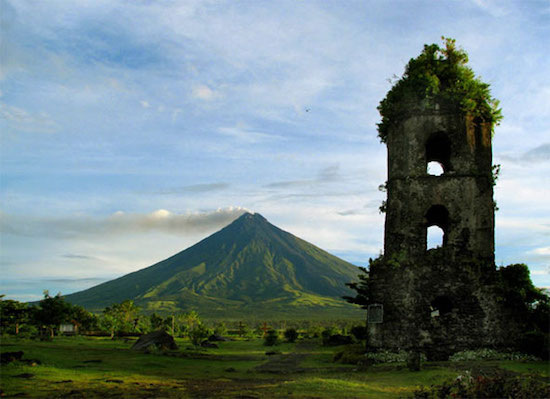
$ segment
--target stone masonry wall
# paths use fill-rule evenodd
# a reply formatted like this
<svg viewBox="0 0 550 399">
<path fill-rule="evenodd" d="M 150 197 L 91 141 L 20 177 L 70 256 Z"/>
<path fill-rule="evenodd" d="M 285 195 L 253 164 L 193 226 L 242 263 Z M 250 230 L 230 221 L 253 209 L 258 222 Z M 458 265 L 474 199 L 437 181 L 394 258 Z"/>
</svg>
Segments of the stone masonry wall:
<svg viewBox="0 0 550 399">
<path fill-rule="evenodd" d="M 494 263 L 494 210 L 492 176 L 492 159 L 490 130 L 487 125 L 456 112 L 441 111 L 437 106 L 414 114 L 389 130 L 387 138 L 388 158 L 388 172 L 384 256 L 371 264 L 370 276 L 371 302 L 384 305 L 384 323 L 369 325 L 369 344 L 374 347 L 412 350 L 425 352 L 430 359 L 444 359 L 454 352 L 474 347 L 506 345 L 506 335 L 500 322 L 500 309 L 493 295 L 496 269 Z M 444 232 L 443 247 L 426 250 L 426 235 L 429 225 L 438 225 Z M 426 174 L 428 161 L 436 161 L 443 165 L 444 173 L 438 177 Z"/>
</svg>

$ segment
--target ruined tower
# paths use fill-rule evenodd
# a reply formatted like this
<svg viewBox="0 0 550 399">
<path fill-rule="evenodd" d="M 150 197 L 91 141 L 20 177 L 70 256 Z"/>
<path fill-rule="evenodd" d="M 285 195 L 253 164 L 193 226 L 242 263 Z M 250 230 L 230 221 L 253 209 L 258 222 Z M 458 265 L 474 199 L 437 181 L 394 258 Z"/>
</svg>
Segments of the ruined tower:
<svg viewBox="0 0 550 399">
<path fill-rule="evenodd" d="M 426 353 L 431 359 L 444 359 L 453 352 L 482 345 L 490 345 L 495 336 L 496 310 L 491 288 L 495 274 L 494 255 L 494 214 L 491 136 L 494 119 L 481 117 L 483 113 L 465 109 L 463 98 L 454 98 L 443 91 L 461 77 L 445 76 L 456 59 L 450 52 L 457 51 L 449 40 L 446 51 L 434 45 L 426 46 L 421 58 L 411 60 L 404 77 L 388 95 L 379 108 L 383 117 L 383 130 L 379 127 L 382 140 L 387 144 L 388 170 L 384 250 L 384 255 L 370 264 L 369 303 L 383 306 L 383 321 L 369 323 L 370 346 L 391 349 L 403 349 Z M 422 75 L 436 75 L 439 88 L 419 87 L 430 79 L 410 81 Z M 434 226 L 439 230 L 439 242 L 429 247 L 428 232 Z M 435 163 L 441 171 L 436 174 L 431 173 L 430 166 Z M 438 94 L 430 96 L 430 89 Z"/>
<path fill-rule="evenodd" d="M 412 260 L 421 261 L 427 251 L 427 233 L 430 226 L 438 226 L 442 233 L 440 247 L 447 249 L 448 261 L 454 261 L 464 257 L 482 259 L 492 265 L 494 254 L 494 209 L 492 179 L 491 130 L 487 123 L 472 118 L 455 109 L 436 104 L 431 108 L 413 111 L 411 116 L 389 130 L 386 142 L 388 154 L 388 172 L 384 254 L 389 255 L 402 253 Z M 438 175 L 431 174 L 427 167 L 433 162 L 438 163 L 442 173 Z"/>
</svg>

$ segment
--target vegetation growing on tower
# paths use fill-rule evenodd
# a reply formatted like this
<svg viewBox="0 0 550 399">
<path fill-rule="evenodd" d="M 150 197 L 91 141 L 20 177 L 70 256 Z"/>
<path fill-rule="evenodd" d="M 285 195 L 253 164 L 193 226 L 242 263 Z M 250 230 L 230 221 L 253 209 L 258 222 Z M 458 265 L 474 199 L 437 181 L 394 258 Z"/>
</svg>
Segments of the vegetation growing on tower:
<svg viewBox="0 0 550 399">
<path fill-rule="evenodd" d="M 407 65 L 403 76 L 398 80 L 377 107 L 383 120 L 378 125 L 378 133 L 382 142 L 386 142 L 389 127 L 409 116 L 412 109 L 432 107 L 436 104 L 454 108 L 490 124 L 492 131 L 502 118 L 499 101 L 492 97 L 490 91 L 490 85 L 481 81 L 467 64 L 468 56 L 465 51 L 456 47 L 456 40 L 443 37 L 444 48 L 437 44 L 425 45 L 421 54 L 416 58 L 411 59 Z"/>
</svg>

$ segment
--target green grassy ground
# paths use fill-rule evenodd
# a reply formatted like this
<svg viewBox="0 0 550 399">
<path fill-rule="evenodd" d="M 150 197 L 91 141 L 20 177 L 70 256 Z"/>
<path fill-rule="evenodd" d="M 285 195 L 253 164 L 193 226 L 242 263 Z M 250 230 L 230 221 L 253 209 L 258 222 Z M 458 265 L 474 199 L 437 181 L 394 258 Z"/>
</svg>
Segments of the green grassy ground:
<svg viewBox="0 0 550 399">
<path fill-rule="evenodd" d="M 204 398 L 208 397 L 231 398 L 404 398 L 421 385 L 427 386 L 454 378 L 473 367 L 482 368 L 502 368 L 518 373 L 528 373 L 549 377 L 548 363 L 544 362 L 522 363 L 518 362 L 436 363 L 425 363 L 421 372 L 409 372 L 403 364 L 382 364 L 365 369 L 331 362 L 332 356 L 338 348 L 321 347 L 317 341 L 306 341 L 295 344 L 282 344 L 272 348 L 282 353 L 268 357 L 261 340 L 221 342 L 218 349 L 196 350 L 185 340 L 176 340 L 181 349 L 168 355 L 158 354 L 144 354 L 130 350 L 132 342 L 102 338 L 72 337 L 58 337 L 52 343 L 2 337 L 1 352 L 24 351 L 23 359 L 38 359 L 41 364 L 35 365 L 15 361 L 1 367 L 1 388 L 3 397 L 58 398 Z"/>
</svg>

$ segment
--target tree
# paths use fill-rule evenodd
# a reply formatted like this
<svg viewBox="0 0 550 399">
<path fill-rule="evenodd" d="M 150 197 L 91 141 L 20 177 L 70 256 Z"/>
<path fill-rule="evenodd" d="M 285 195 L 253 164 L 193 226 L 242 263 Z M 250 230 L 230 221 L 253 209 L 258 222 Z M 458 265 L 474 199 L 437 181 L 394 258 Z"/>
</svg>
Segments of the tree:
<svg viewBox="0 0 550 399">
<path fill-rule="evenodd" d="M 348 296 L 344 296 L 343 299 L 350 303 L 360 305 L 363 309 L 367 309 L 368 304 L 370 299 L 369 278 L 369 269 L 363 267 L 359 267 L 361 272 L 358 276 L 359 281 L 348 283 L 345 284 L 357 293 L 354 297 Z M 371 264 L 374 262 L 371 258 L 368 263 Z"/>
<path fill-rule="evenodd" d="M 186 335 L 187 331 L 187 323 L 184 314 L 174 314 L 176 315 L 172 315 L 172 318 L 171 323 L 173 328 L 172 329 L 172 334 L 175 338 L 177 336 L 179 337 L 183 337 Z"/>
<path fill-rule="evenodd" d="M 287 342 L 294 343 L 298 337 L 298 333 L 296 329 L 294 328 L 287 328 L 284 332 L 284 336 L 287 341 Z"/>
<path fill-rule="evenodd" d="M 104 311 L 102 315 L 99 317 L 99 321 L 98 323 L 101 330 L 101 331 L 110 333 L 110 338 L 113 339 L 117 330 L 117 322 L 114 316 L 110 313 Z"/>
<path fill-rule="evenodd" d="M 550 357 L 550 349 L 548 333 L 550 329 L 550 297 L 533 285 L 527 265 L 523 264 L 513 264 L 498 269 L 498 298 L 523 333 L 517 339 L 517 350 L 547 359 Z"/>
<path fill-rule="evenodd" d="M 184 314 L 183 317 L 188 328 L 189 329 L 193 328 L 196 324 L 200 324 L 201 323 L 199 315 L 196 311 L 191 311 Z"/>
<path fill-rule="evenodd" d="M 219 322 L 214 329 L 214 334 L 221 336 L 226 335 L 227 333 L 227 328 L 224 322 Z"/>
<path fill-rule="evenodd" d="M 150 315 L 150 321 L 152 330 L 166 330 L 167 327 L 165 319 L 155 313 L 154 313 Z"/>
<path fill-rule="evenodd" d="M 97 327 L 98 322 L 98 318 L 93 314 L 85 309 L 81 306 L 77 305 L 72 305 L 70 311 L 70 315 L 69 317 L 70 321 L 74 323 L 77 328 L 77 331 L 83 332 L 90 331 Z"/>
<path fill-rule="evenodd" d="M 64 300 L 60 293 L 53 297 L 49 295 L 49 291 L 45 290 L 44 293 L 44 298 L 39 303 L 38 307 L 34 313 L 34 318 L 40 328 L 45 328 L 49 330 L 51 339 L 54 337 L 56 329 L 63 323 L 70 321 L 71 315 L 71 305 Z"/>
<path fill-rule="evenodd" d="M 254 334 L 254 330 L 251 329 L 247 324 L 242 322 L 243 321 L 239 321 L 238 328 L 238 333 L 239 337 L 244 337 L 249 340 L 253 338 Z"/>
<path fill-rule="evenodd" d="M 273 346 L 277 344 L 278 342 L 278 333 L 277 331 L 273 329 L 268 329 L 264 337 L 264 345 L 267 346 Z"/>
<path fill-rule="evenodd" d="M 198 346 L 208 337 L 212 334 L 212 331 L 208 328 L 200 321 L 198 323 L 194 324 L 192 328 L 190 328 L 188 332 L 188 336 L 193 345 Z"/>
<path fill-rule="evenodd" d="M 119 304 L 114 304 L 104 309 L 101 321 L 101 325 L 109 331 L 111 332 L 111 336 L 113 339 L 115 334 L 131 332 L 136 331 L 139 319 L 139 312 L 140 308 L 134 304 L 133 300 L 126 300 Z"/>
<path fill-rule="evenodd" d="M 0 316 L 1 328 L 2 332 L 6 331 L 13 328 L 14 333 L 17 335 L 19 334 L 19 330 L 21 325 L 27 323 L 29 320 L 30 312 L 28 307 L 26 303 L 22 303 L 14 300 L 3 300 L 3 294 L 0 298 Z"/>
</svg>

